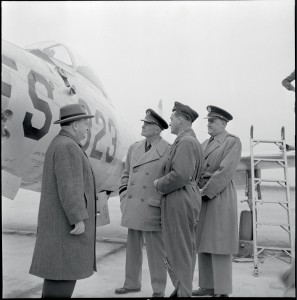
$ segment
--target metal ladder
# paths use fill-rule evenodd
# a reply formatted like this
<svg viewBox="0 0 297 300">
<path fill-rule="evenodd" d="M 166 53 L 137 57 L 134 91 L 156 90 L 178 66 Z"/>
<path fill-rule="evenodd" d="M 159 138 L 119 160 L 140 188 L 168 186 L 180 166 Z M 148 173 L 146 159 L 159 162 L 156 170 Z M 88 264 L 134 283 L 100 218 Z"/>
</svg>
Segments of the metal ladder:
<svg viewBox="0 0 297 300">
<path fill-rule="evenodd" d="M 271 250 L 284 252 L 290 259 L 291 262 L 294 257 L 294 239 L 292 231 L 292 222 L 290 198 L 290 190 L 288 180 L 288 168 L 284 127 L 281 128 L 281 140 L 264 140 L 254 139 L 253 134 L 253 126 L 251 126 L 250 135 L 251 170 L 251 184 L 252 206 L 253 228 L 253 246 L 254 276 L 259 277 L 258 262 L 258 256 L 261 252 L 266 253 L 266 250 Z M 264 225 L 269 226 L 279 226 L 289 234 L 289 247 L 269 247 L 258 245 L 258 231 L 259 227 Z M 287 221 L 282 223 L 274 222 L 260 222 L 257 209 L 263 204 L 279 204 L 282 208 L 286 210 Z M 260 184 L 264 182 L 274 182 L 279 184 L 282 188 L 286 189 L 286 200 L 274 201 L 264 201 L 262 196 L 258 197 L 259 194 Z M 258 163 L 264 163 L 266 162 L 272 162 L 276 163 L 282 167 L 284 171 L 284 179 L 265 179 L 261 178 L 261 173 L 257 167 Z M 280 149 L 281 146 L 281 155 L 276 158 L 267 158 L 267 157 L 254 154 L 254 148 L 261 143 L 268 143 L 276 145 Z"/>
</svg>

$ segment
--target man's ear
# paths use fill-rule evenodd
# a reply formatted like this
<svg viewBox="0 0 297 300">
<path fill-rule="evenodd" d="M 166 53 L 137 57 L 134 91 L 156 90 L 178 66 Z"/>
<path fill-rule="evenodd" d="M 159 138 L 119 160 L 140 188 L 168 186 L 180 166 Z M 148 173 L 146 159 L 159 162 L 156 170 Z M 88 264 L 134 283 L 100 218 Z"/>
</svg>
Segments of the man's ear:
<svg viewBox="0 0 297 300">
<path fill-rule="evenodd" d="M 77 131 L 77 121 L 73 121 L 75 122 L 72 122 L 72 127 L 75 132 Z"/>
</svg>

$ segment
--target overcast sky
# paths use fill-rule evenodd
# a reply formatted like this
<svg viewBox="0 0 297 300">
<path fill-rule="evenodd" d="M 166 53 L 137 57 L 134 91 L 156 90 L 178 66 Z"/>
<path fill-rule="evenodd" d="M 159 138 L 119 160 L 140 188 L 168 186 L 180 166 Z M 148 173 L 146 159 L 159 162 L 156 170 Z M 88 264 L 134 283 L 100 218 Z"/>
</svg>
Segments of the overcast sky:
<svg viewBox="0 0 297 300">
<path fill-rule="evenodd" d="M 294 26 L 294 0 L 265 1 L 155 1 L 149 2 L 135 1 L 131 2 L 119 1 L 97 2 L 80 1 L 10 2 L 2 1 L 2 38 L 21 47 L 42 41 L 53 40 L 64 43 L 87 59 L 101 79 L 113 103 L 140 132 L 141 122 L 147 108 L 157 109 L 159 99 L 163 101 L 163 116 L 168 122 L 174 102 L 178 101 L 190 106 L 201 115 L 193 125 L 198 138 L 202 142 L 207 137 L 206 105 L 220 106 L 230 112 L 235 118 L 227 126 L 228 131 L 240 137 L 243 145 L 243 152 L 249 152 L 249 134 L 251 124 L 255 126 L 255 137 L 279 139 L 281 126 L 285 126 L 288 142 L 294 143 L 295 126 L 294 101 L 295 94 L 286 90 L 280 82 L 295 69 Z M 175 137 L 168 132 L 164 136 L 171 142 Z"/>
</svg>

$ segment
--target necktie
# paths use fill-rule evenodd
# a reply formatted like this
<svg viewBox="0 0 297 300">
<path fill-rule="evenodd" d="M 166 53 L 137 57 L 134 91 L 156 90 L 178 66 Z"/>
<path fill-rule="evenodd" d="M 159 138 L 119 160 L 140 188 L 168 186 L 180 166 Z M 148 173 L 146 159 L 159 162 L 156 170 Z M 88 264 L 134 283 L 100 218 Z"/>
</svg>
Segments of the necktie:
<svg viewBox="0 0 297 300">
<path fill-rule="evenodd" d="M 208 142 L 208 146 L 214 139 L 214 137 L 211 137 Z"/>
<path fill-rule="evenodd" d="M 149 151 L 151 147 L 151 144 L 148 144 L 146 141 L 145 146 L 145 152 Z"/>
<path fill-rule="evenodd" d="M 206 146 L 205 151 L 208 151 L 212 142 L 214 139 L 214 137 L 211 137 L 208 142 Z"/>
</svg>

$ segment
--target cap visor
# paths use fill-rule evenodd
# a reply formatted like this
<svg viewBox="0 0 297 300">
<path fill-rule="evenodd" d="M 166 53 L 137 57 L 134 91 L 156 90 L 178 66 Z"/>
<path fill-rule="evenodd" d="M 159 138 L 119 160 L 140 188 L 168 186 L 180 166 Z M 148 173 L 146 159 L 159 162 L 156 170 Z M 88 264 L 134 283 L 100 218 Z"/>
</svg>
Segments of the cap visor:
<svg viewBox="0 0 297 300">
<path fill-rule="evenodd" d="M 143 121 L 150 124 L 154 124 L 159 125 L 157 123 L 150 121 L 148 121 L 143 119 L 140 121 Z"/>
</svg>

